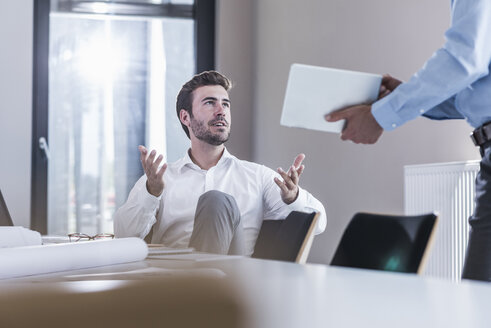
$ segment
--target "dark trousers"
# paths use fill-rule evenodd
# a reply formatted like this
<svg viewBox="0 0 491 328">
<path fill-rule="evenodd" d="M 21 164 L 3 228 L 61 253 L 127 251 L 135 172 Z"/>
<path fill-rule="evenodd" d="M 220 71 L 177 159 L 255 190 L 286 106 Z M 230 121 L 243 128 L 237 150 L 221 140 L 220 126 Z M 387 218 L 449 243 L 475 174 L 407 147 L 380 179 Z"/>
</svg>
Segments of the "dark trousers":
<svg viewBox="0 0 491 328">
<path fill-rule="evenodd" d="M 482 158 L 480 165 L 480 170 L 476 178 L 475 211 L 469 220 L 470 228 L 470 233 L 465 262 L 462 275 L 462 279 L 468 279 L 486 281 L 491 281 L 491 140 L 480 147 Z"/>
<path fill-rule="evenodd" d="M 189 246 L 195 248 L 195 250 L 209 253 L 238 255 L 243 255 L 245 251 L 244 239 L 240 213 L 236 202 L 233 196 L 216 190 L 211 190 L 200 196 L 196 209 L 193 232 L 190 239 Z"/>
</svg>

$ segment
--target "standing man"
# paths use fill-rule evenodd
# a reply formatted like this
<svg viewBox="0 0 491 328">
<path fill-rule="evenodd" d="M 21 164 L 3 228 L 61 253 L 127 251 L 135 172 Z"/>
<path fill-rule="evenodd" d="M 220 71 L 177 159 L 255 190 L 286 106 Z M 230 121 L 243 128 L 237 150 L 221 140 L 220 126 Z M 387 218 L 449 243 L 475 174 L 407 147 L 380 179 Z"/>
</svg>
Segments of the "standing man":
<svg viewBox="0 0 491 328">
<path fill-rule="evenodd" d="M 391 130 L 421 115 L 437 120 L 448 119 L 465 119 L 475 129 L 471 136 L 475 145 L 479 147 L 482 156 L 481 169 L 476 180 L 476 208 L 469 221 L 471 229 L 462 278 L 491 281 L 491 77 L 489 73 L 491 58 L 491 0 L 451 0 L 452 25 L 445 33 L 446 42 L 406 84 L 387 75 L 382 80 L 380 99 L 372 105 L 362 105 L 346 108 L 326 116 L 326 120 L 330 122 L 346 119 L 347 124 L 341 135 L 341 139 L 358 143 L 371 144 L 376 142 L 384 130 Z"/>
<path fill-rule="evenodd" d="M 160 243 L 173 247 L 193 247 L 200 251 L 223 254 L 252 254 L 263 219 L 284 219 L 293 210 L 321 213 L 315 232 L 320 233 L 326 228 L 326 217 L 323 205 L 309 193 L 298 186 L 299 178 L 304 169 L 302 162 L 305 156 L 301 154 L 296 157 L 293 164 L 286 172 L 279 168 L 277 173 L 262 165 L 238 159 L 229 153 L 223 144 L 229 139 L 231 124 L 231 102 L 228 94 L 231 84 L 228 78 L 215 71 L 207 71 L 195 76 L 183 86 L 177 97 L 176 111 L 185 132 L 191 141 L 191 147 L 183 158 L 173 163 L 163 164 L 163 156 L 140 145 L 141 160 L 145 175 L 140 178 L 131 192 L 126 203 L 114 215 L 114 229 L 117 237 L 135 236 L 143 238 L 153 229 L 152 243 Z"/>
</svg>

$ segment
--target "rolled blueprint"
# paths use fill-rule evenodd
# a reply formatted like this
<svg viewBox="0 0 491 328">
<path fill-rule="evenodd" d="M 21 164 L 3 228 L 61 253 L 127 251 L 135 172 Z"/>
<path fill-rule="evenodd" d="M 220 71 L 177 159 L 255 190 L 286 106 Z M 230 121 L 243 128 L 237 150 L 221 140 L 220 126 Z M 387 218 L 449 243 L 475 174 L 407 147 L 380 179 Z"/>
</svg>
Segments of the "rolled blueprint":
<svg viewBox="0 0 491 328">
<path fill-rule="evenodd" d="M 10 278 L 72 270 L 118 264 L 144 260 L 148 253 L 148 248 L 145 242 L 141 239 L 132 237 L 108 240 L 92 241 L 47 245 L 6 248 L 0 249 L 0 279 Z"/>
<path fill-rule="evenodd" d="M 21 226 L 15 226 L 11 227 L 0 227 L 0 248 L 7 247 L 31 246 L 36 245 L 42 245 L 42 240 L 41 235 L 39 232 L 27 229 Z"/>
</svg>

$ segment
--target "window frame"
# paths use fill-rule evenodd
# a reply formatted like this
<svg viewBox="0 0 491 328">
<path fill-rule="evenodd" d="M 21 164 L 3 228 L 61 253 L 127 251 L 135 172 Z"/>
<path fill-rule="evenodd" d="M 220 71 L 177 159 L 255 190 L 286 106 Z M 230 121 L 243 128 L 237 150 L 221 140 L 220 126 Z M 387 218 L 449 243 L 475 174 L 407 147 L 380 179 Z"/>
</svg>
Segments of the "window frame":
<svg viewBox="0 0 491 328">
<path fill-rule="evenodd" d="M 47 235 L 48 228 L 47 224 L 48 164 L 49 149 L 40 148 L 40 141 L 43 137 L 49 146 L 48 134 L 49 86 L 49 18 L 51 7 L 51 0 L 34 0 L 33 25 L 33 85 L 31 163 L 31 229 Z M 188 18 L 195 21 L 195 30 L 196 72 L 215 69 L 215 52 L 216 0 L 195 0 L 194 5 L 152 4 L 153 8 L 158 9 L 161 14 L 157 17 L 175 17 Z"/>
</svg>

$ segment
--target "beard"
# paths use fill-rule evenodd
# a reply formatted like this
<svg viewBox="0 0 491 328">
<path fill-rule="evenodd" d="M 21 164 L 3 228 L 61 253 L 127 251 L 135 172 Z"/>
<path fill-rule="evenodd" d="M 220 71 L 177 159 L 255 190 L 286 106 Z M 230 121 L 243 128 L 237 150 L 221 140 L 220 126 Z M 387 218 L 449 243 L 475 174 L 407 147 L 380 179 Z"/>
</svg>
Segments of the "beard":
<svg viewBox="0 0 491 328">
<path fill-rule="evenodd" d="M 203 121 L 198 121 L 191 117 L 191 124 L 190 126 L 192 131 L 196 138 L 209 144 L 217 146 L 222 144 L 229 140 L 230 132 L 229 130 L 226 134 L 219 133 L 221 134 L 213 134 L 207 127 Z"/>
</svg>

